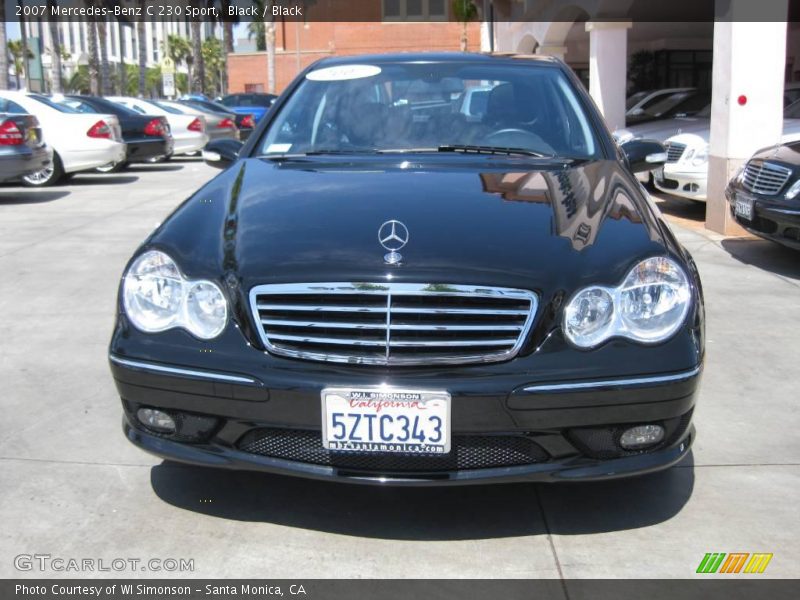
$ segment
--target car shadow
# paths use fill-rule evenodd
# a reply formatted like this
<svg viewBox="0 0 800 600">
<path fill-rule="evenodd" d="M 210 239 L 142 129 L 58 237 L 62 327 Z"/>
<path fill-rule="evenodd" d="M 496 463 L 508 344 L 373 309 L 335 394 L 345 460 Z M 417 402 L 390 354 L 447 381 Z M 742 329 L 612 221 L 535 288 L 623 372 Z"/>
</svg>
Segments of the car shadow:
<svg viewBox="0 0 800 600">
<path fill-rule="evenodd" d="M 321 481 L 252 472 L 215 469 L 165 462 L 151 469 L 151 485 L 157 496 L 170 505 L 214 517 L 239 521 L 262 522 L 338 534 L 378 539 L 431 541 L 485 539 L 540 535 L 550 533 L 569 535 L 640 528 L 666 521 L 676 515 L 691 497 L 694 479 L 693 464 L 689 455 L 679 468 L 634 478 L 591 483 L 547 484 L 526 483 L 445 487 L 383 487 Z"/>
<path fill-rule="evenodd" d="M 173 163 L 198 163 L 203 162 L 202 156 L 173 156 L 169 162 Z"/>
<path fill-rule="evenodd" d="M 761 239 L 737 238 L 732 238 L 721 241 L 722 247 L 734 258 L 743 263 L 795 280 L 800 280 L 800 252 L 773 242 Z"/>
<path fill-rule="evenodd" d="M 145 172 L 168 171 L 176 171 L 184 169 L 183 165 L 174 165 L 159 163 L 137 163 L 126 168 L 125 171 L 130 172 Z"/>
<path fill-rule="evenodd" d="M 10 190 L 0 189 L 0 205 L 8 205 L 31 204 L 45 203 L 60 199 L 70 194 L 70 191 L 56 191 L 19 188 L 15 190 Z"/>
<path fill-rule="evenodd" d="M 652 199 L 662 213 L 667 216 L 671 217 L 675 220 L 687 224 L 697 224 L 701 225 L 705 222 L 706 214 L 706 204 L 701 202 L 696 202 L 656 191 L 650 193 Z"/>
<path fill-rule="evenodd" d="M 139 180 L 139 177 L 134 175 L 96 174 L 78 174 L 68 182 L 69 186 L 76 186 L 102 184 L 109 184 L 114 185 L 132 183 Z"/>
</svg>

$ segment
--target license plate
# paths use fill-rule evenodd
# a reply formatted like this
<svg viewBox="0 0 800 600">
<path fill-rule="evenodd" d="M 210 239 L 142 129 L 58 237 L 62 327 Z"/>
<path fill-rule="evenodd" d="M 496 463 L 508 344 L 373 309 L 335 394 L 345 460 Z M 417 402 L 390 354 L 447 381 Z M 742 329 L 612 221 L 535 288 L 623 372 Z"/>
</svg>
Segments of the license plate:
<svg viewBox="0 0 800 600">
<path fill-rule="evenodd" d="M 748 220 L 752 220 L 753 216 L 753 210 L 754 198 L 737 194 L 734 201 L 734 211 L 736 215 Z"/>
<path fill-rule="evenodd" d="M 450 452 L 450 394 L 443 391 L 406 390 L 393 388 L 327 388 L 322 391 L 322 438 L 324 447 L 329 450 L 351 452 L 405 453 L 421 454 L 444 454 Z"/>
</svg>

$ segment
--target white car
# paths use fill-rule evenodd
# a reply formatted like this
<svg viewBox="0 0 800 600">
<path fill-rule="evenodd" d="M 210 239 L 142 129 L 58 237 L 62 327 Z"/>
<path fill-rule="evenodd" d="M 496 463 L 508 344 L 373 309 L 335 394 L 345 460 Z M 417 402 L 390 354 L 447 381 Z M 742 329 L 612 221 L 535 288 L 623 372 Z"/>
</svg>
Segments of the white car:
<svg viewBox="0 0 800 600">
<path fill-rule="evenodd" d="M 711 106 L 709 105 L 694 116 L 678 117 L 647 122 L 616 130 L 611 134 L 619 145 L 634 139 L 653 139 L 662 143 L 674 135 L 707 130 L 710 126 L 710 116 Z M 651 178 L 651 172 L 644 171 L 635 174 L 638 180 L 647 184 Z"/>
<path fill-rule="evenodd" d="M 678 88 L 670 88 L 655 90 L 650 90 L 637 92 L 628 97 L 626 101 L 626 116 L 634 116 L 642 114 L 645 109 L 673 94 L 679 92 L 691 91 L 695 88 L 685 87 Z"/>
<path fill-rule="evenodd" d="M 47 96 L 9 91 L 0 91 L 0 97 L 6 101 L 8 112 L 19 114 L 33 114 L 39 121 L 45 142 L 53 149 L 53 159 L 50 165 L 41 171 L 24 177 L 23 183 L 33 186 L 45 186 L 55 184 L 66 175 L 93 169 L 124 160 L 126 153 L 126 145 L 122 140 L 121 130 L 117 116 L 112 115 L 79 113 L 70 108 L 53 102 Z"/>
<path fill-rule="evenodd" d="M 130 97 L 109 96 L 107 99 L 142 114 L 164 116 L 169 123 L 174 142 L 173 149 L 173 155 L 190 154 L 201 150 L 209 142 L 206 119 L 202 116 L 184 114 L 177 111 L 171 112 L 169 109 L 141 99 Z"/>
<path fill-rule="evenodd" d="M 691 133 L 682 133 L 668 138 L 665 143 L 667 151 L 667 161 L 662 168 L 654 171 L 654 184 L 657 189 L 667 193 L 699 202 L 706 202 L 707 196 L 708 161 L 710 133 L 710 127 Z M 800 140 L 800 102 L 784 110 L 784 124 L 782 136 L 776 143 L 785 143 Z M 756 152 L 759 148 L 754 146 L 749 154 Z"/>
</svg>

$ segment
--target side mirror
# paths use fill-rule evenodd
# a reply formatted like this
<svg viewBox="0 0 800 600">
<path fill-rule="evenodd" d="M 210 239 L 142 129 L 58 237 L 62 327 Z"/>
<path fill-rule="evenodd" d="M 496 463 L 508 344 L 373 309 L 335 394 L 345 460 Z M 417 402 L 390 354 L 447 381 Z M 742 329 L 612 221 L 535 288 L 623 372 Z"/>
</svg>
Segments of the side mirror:
<svg viewBox="0 0 800 600">
<path fill-rule="evenodd" d="M 630 168 L 633 173 L 643 172 L 652 170 L 664 165 L 667 160 L 667 153 L 663 144 L 654 140 L 638 139 L 633 139 L 621 145 L 621 149 L 627 158 Z"/>
<path fill-rule="evenodd" d="M 202 151 L 202 156 L 206 164 L 215 168 L 224 169 L 237 160 L 239 152 L 244 144 L 238 140 L 228 139 L 222 139 L 209 142 Z"/>
</svg>

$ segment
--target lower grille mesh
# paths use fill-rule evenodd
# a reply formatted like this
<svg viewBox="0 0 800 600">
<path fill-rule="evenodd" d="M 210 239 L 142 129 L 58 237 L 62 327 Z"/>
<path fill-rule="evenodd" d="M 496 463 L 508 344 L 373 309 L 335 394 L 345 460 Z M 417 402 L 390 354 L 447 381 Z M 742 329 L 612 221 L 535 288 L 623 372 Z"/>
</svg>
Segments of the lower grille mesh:
<svg viewBox="0 0 800 600">
<path fill-rule="evenodd" d="M 403 472 L 427 472 L 461 470 L 503 467 L 532 464 L 546 461 L 550 456 L 526 434 L 487 435 L 453 435 L 450 454 L 444 455 L 390 454 L 330 452 L 323 447 L 320 431 L 300 430 L 280 428 L 261 428 L 249 432 L 242 437 L 237 445 L 239 450 L 262 456 L 299 462 L 380 473 Z"/>
</svg>

